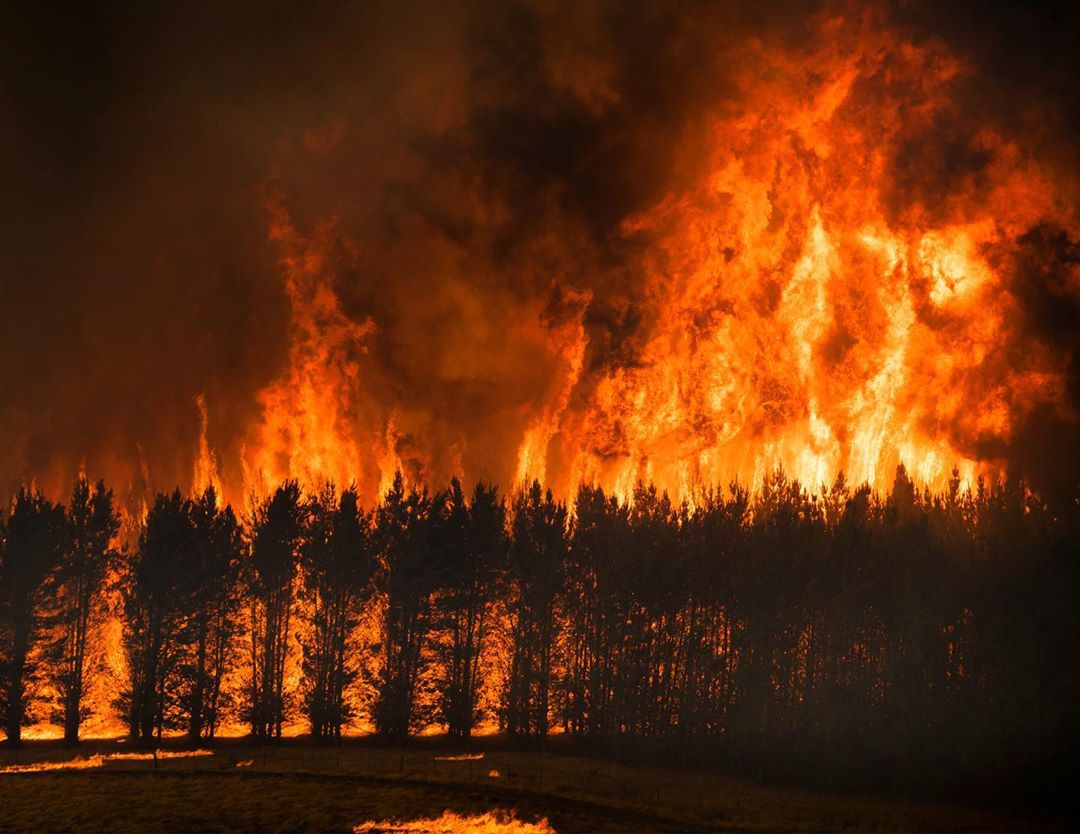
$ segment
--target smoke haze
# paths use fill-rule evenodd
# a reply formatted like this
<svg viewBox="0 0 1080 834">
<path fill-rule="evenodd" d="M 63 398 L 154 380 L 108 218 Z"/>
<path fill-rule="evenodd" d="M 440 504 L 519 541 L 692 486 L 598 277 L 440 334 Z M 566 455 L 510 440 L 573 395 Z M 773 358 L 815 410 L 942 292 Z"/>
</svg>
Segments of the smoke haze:
<svg viewBox="0 0 1080 834">
<path fill-rule="evenodd" d="M 903 411 L 932 482 L 955 463 L 1024 474 L 1048 496 L 1074 497 L 1080 399 L 1080 237 L 1077 222 L 1077 162 L 1076 11 L 962 4 L 945 18 L 923 3 L 869 11 L 832 3 L 810 15 L 802 4 L 606 3 L 272 4 L 27 11 L 4 36 L 0 100 L 4 243 L 0 251 L 0 483 L 8 492 L 29 479 L 60 496 L 80 468 L 121 488 L 191 486 L 199 477 L 201 410 L 212 467 L 232 500 L 287 475 L 357 480 L 369 501 L 394 469 L 437 484 L 456 474 L 506 485 L 537 476 L 565 492 L 584 479 L 617 484 L 649 476 L 674 492 L 781 462 L 808 478 L 846 467 L 858 480 L 906 454 L 880 450 L 866 463 L 861 432 L 888 437 Z M 829 197 L 852 166 L 825 148 L 882 148 L 876 215 L 911 251 L 913 297 L 873 301 L 880 274 L 825 288 L 821 323 L 784 325 L 792 353 L 784 355 L 773 324 L 818 297 L 792 283 L 818 222 L 832 252 L 829 275 L 873 270 L 851 247 L 872 221 Z M 731 159 L 747 160 L 731 194 L 768 193 L 775 257 L 749 256 L 735 242 L 753 214 L 710 191 Z M 793 100 L 825 90 L 835 77 L 847 80 L 826 140 L 774 94 L 790 72 Z M 970 311 L 949 311 L 934 292 L 960 292 L 946 265 L 961 250 L 993 273 Z M 893 304 L 929 335 L 905 336 L 905 378 L 872 384 L 889 354 Z M 746 113 L 771 114 L 798 138 L 778 150 L 738 140 L 775 135 L 767 122 L 748 128 Z M 945 380 L 967 392 L 929 411 L 911 392 Z M 722 332 L 736 347 L 721 375 L 710 342 Z M 700 387 L 697 372 L 738 381 L 739 392 Z M 928 240 L 946 248 L 942 267 L 922 265 Z M 981 358 L 941 369 L 944 349 Z M 699 256 L 693 230 L 724 238 Z M 978 320 L 1000 322 L 990 335 L 975 333 Z M 643 413 L 671 425 L 640 429 Z M 881 135 L 849 138 L 857 124 Z M 868 416 L 874 396 L 889 406 Z M 999 225 L 986 233 L 979 210 Z"/>
</svg>

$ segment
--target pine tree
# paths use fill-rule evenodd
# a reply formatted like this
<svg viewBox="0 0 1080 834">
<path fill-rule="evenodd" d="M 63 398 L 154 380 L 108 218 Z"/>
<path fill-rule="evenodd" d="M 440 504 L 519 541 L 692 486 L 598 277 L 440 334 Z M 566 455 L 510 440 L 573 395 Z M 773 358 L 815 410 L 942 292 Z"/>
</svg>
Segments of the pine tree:
<svg viewBox="0 0 1080 834">
<path fill-rule="evenodd" d="M 247 715 L 254 736 L 281 738 L 286 709 L 284 685 L 293 616 L 293 587 L 307 511 L 297 481 L 286 481 L 256 508 L 251 524 L 251 555 L 249 563 L 250 681 Z"/>
<path fill-rule="evenodd" d="M 90 677 L 87 655 L 91 628 L 103 605 L 101 594 L 110 565 L 114 564 L 118 555 L 112 544 L 120 528 L 120 518 L 111 492 L 101 480 L 93 488 L 85 478 L 79 478 L 74 485 L 67 515 L 70 543 L 58 575 L 58 593 L 60 637 L 51 665 L 52 682 L 60 696 L 65 743 L 78 743 L 80 726 L 86 716 L 84 696 Z"/>
<path fill-rule="evenodd" d="M 20 745 L 22 728 L 29 718 L 28 682 L 36 671 L 35 651 L 48 625 L 43 598 L 54 592 L 57 573 L 69 545 L 63 507 L 48 500 L 39 492 L 22 489 L 15 495 L 10 516 L 3 532 L 3 548 L 0 557 L 0 634 L 3 662 L 0 672 L 0 706 L 3 712 L 3 726 L 9 746 Z"/>
<path fill-rule="evenodd" d="M 371 515 L 361 509 L 356 489 L 346 489 L 338 496 L 334 485 L 330 484 L 310 500 L 301 558 L 305 602 L 310 612 L 310 628 L 303 640 L 304 701 L 311 732 L 316 739 L 340 739 L 342 727 L 354 714 L 354 709 L 346 699 L 346 689 L 357 676 L 352 639 L 362 604 L 369 600 L 375 561 Z"/>
</svg>

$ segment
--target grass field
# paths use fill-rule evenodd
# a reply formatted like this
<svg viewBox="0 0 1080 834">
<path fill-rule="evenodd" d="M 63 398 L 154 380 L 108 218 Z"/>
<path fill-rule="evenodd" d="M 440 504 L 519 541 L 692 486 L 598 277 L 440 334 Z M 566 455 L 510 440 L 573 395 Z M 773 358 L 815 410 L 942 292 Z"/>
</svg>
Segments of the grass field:
<svg viewBox="0 0 1080 834">
<path fill-rule="evenodd" d="M 817 832 L 925 832 L 929 834 L 1065 831 L 1065 826 L 965 808 L 765 787 L 712 774 L 627 767 L 595 759 L 492 748 L 467 754 L 450 751 L 436 743 L 400 750 L 353 742 L 340 748 L 320 748 L 293 741 L 262 748 L 227 741 L 202 755 L 187 756 L 168 750 L 156 757 L 133 753 L 118 743 L 88 744 L 77 753 L 44 743 L 0 755 L 0 832 L 157 831 L 348 832 L 365 823 L 437 818 L 448 809 L 468 821 L 489 812 L 511 813 L 524 825 L 546 819 L 554 832 Z M 481 823 L 458 822 L 418 830 L 480 831 Z M 366 830 L 395 830 L 377 825 Z"/>
</svg>

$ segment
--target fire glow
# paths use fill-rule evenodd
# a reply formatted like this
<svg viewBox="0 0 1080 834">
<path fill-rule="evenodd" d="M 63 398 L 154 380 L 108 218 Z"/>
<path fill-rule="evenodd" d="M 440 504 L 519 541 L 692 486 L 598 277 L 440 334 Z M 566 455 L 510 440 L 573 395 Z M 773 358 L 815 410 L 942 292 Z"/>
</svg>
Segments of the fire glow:
<svg viewBox="0 0 1080 834">
<path fill-rule="evenodd" d="M 1072 348 L 1038 331 L 1025 304 L 1024 261 L 1042 242 L 1080 238 L 1071 177 L 1032 151 L 1039 138 L 965 106 L 965 91 L 979 70 L 935 38 L 916 38 L 877 10 L 809 17 L 805 37 L 789 44 L 750 37 L 718 42 L 727 93 L 697 114 L 665 152 L 676 178 L 652 199 L 625 212 L 602 245 L 622 253 L 612 266 L 566 217 L 540 218 L 523 255 L 551 268 L 511 262 L 500 276 L 483 245 L 510 224 L 505 207 L 464 190 L 456 224 L 473 230 L 466 243 L 436 239 L 424 227 L 388 243 L 338 208 L 335 194 L 307 193 L 301 170 L 329 171 L 349 162 L 350 124 L 340 118 L 313 130 L 265 174 L 267 185 L 249 203 L 263 227 L 272 276 L 285 308 L 275 369 L 249 390 L 204 378 L 174 413 L 157 414 L 153 425 L 74 448 L 61 439 L 15 431 L 3 476 L 62 495 L 79 467 L 128 491 L 128 511 L 137 516 L 150 487 L 201 490 L 212 483 L 239 509 L 288 477 L 308 485 L 356 483 L 367 504 L 375 504 L 400 469 L 413 484 L 484 480 L 510 489 L 536 479 L 571 500 L 580 484 L 596 484 L 627 499 L 638 481 L 651 482 L 678 501 L 735 479 L 753 489 L 778 464 L 814 492 L 843 470 L 849 482 L 884 487 L 900 462 L 919 482 L 939 490 L 957 465 L 965 484 L 1025 467 L 1019 435 L 1037 413 L 1075 421 L 1067 389 Z M 435 289 L 398 299 L 390 275 L 412 270 Z M 1066 256 L 1057 293 L 1066 304 L 1080 292 L 1080 281 Z M 601 115 L 616 94 L 602 84 L 581 94 Z M 143 437 L 160 423 L 188 440 L 179 448 Z"/>
<path fill-rule="evenodd" d="M 357 826 L 353 829 L 358 834 L 375 831 L 381 834 L 407 834 L 411 832 L 426 834 L 454 834 L 458 832 L 473 832 L 473 834 L 556 834 L 555 829 L 550 826 L 546 820 L 541 820 L 535 823 L 528 823 L 517 820 L 511 815 L 494 813 L 469 816 L 462 816 L 447 810 L 440 817 L 400 822 L 389 821 L 369 822 Z"/>
<path fill-rule="evenodd" d="M 57 453 L 35 470 L 30 452 L 49 445 L 31 430 L 6 475 L 62 496 L 76 470 L 116 484 L 125 515 L 114 545 L 134 551 L 155 491 L 178 471 L 179 489 L 198 495 L 212 486 L 246 523 L 262 499 L 290 478 L 310 497 L 330 483 L 355 487 L 366 510 L 378 507 L 401 473 L 407 486 L 486 481 L 513 498 L 537 481 L 570 507 L 582 487 L 597 486 L 627 505 L 643 483 L 670 497 L 670 522 L 685 501 L 687 517 L 710 490 L 734 484 L 758 491 L 778 467 L 817 497 L 863 484 L 884 493 L 901 464 L 916 486 L 943 492 L 955 483 L 973 490 L 1023 468 L 1016 439 L 1035 414 L 1076 421 L 1069 394 L 1071 350 L 1031 328 L 1023 302 L 1021 264 L 1041 240 L 1080 241 L 1072 181 L 1033 151 L 1034 140 L 988 116 L 956 125 L 964 84 L 978 70 L 936 38 L 915 38 L 878 11 L 812 16 L 803 39 L 742 38 L 721 44 L 729 89 L 663 147 L 671 172 L 656 194 L 618 217 L 598 244 L 583 218 L 560 213 L 566 182 L 538 196 L 534 228 L 515 243 L 514 211 L 500 198 L 496 161 L 429 187 L 455 209 L 378 218 L 379 236 L 349 212 L 346 186 L 326 185 L 326 168 L 348 168 L 350 143 L 361 128 L 339 117 L 284 140 L 251 204 L 264 225 L 271 283 L 283 307 L 272 358 L 238 385 L 229 379 L 196 379 L 182 407 L 75 452 Z M 124 655 L 120 600 L 112 591 L 92 626 L 95 675 L 83 737 L 124 735 L 116 695 L 130 674 Z M 304 577 L 295 576 L 287 590 L 281 674 L 290 697 L 302 689 L 303 657 L 293 629 L 312 621 L 311 601 L 299 599 Z M 616 107 L 619 92 L 599 73 L 559 66 L 550 70 L 581 111 L 595 115 Z M 547 824 L 459 818 L 447 812 L 433 830 L 549 831 Z M 483 698 L 494 703 L 509 648 L 486 645 Z M 378 597 L 355 630 L 364 648 L 383 644 Z M 1080 297 L 1080 269 L 1063 256 L 1062 298 Z M 470 122 L 449 104 L 431 141 Z M 364 667 L 348 698 L 368 703 L 375 670 Z M 420 200 L 397 181 L 380 184 L 386 202 Z M 235 708 L 215 730 L 222 737 L 248 731 Z M 716 651 L 726 653 L 732 627 L 725 614 L 716 621 Z M 162 426 L 181 441 L 146 446 L 141 434 Z M 221 689 L 240 694 L 248 670 L 231 669 Z M 235 642 L 253 646 L 254 606 Z M 96 758 L 34 767 L 99 767 L 110 758 Z M 61 728 L 41 723 L 26 738 L 58 738 Z M 370 830 L 414 830 L 411 823 L 369 823 Z M 355 735 L 373 729 L 365 714 L 344 730 Z M 505 634 L 509 614 L 495 605 L 491 615 Z M 295 710 L 285 735 L 306 731 Z M 39 701 L 56 704 L 58 692 L 38 691 Z M 475 761 L 484 754 L 462 754 L 439 761 Z"/>
<path fill-rule="evenodd" d="M 263 413 L 241 455 L 243 480 L 224 484 L 234 502 L 289 477 L 359 483 L 366 495 L 381 495 L 399 467 L 415 480 L 482 474 L 506 485 L 541 480 L 569 498 L 582 483 L 599 484 L 626 498 L 638 481 L 652 482 L 678 500 L 734 478 L 754 487 L 778 463 L 814 491 L 843 471 L 850 482 L 883 486 L 902 462 L 918 481 L 940 489 L 955 465 L 968 485 L 977 475 L 1002 476 L 1005 460 L 990 450 L 1005 448 L 1016 425 L 1038 407 L 1065 409 L 1066 354 L 1031 339 L 1018 354 L 1022 312 L 1009 284 L 1020 237 L 1047 224 L 1077 237 L 1076 218 L 1059 197 L 1052 172 L 1025 158 L 1021 142 L 987 125 L 970 126 L 970 152 L 984 160 L 977 175 L 948 183 L 948 190 L 905 196 L 899 159 L 912 143 L 932 141 L 934 127 L 953 105 L 953 88 L 970 69 L 934 41 L 915 45 L 870 19 L 821 19 L 813 46 L 793 53 L 748 42 L 735 57 L 740 103 L 709 122 L 712 146 L 689 185 L 622 224 L 624 239 L 645 242 L 633 315 L 641 322 L 633 356 L 621 365 L 605 359 L 589 325 L 598 301 L 590 287 L 556 283 L 541 315 L 550 383 L 526 408 L 517 454 L 495 472 L 471 472 L 462 454 L 446 469 L 421 433 L 399 434 L 400 407 L 372 408 L 365 390 L 368 346 L 381 322 L 349 318 L 335 292 L 340 270 L 360 260 L 359 247 L 332 218 L 302 232 L 275 194 L 269 213 L 292 315 L 288 367 L 258 398 Z M 195 482 L 208 482 L 212 456 L 231 454 L 205 444 L 205 419 Z"/>
<path fill-rule="evenodd" d="M 137 761 L 153 761 L 173 759 L 186 759 L 194 757 L 213 757 L 213 751 L 200 749 L 175 751 L 159 750 L 151 752 L 133 752 L 97 754 L 87 757 L 78 757 L 62 761 L 49 761 L 24 764 L 11 765 L 0 768 L 0 774 L 18 774 L 35 772 L 81 770 L 101 768 L 112 762 Z"/>
</svg>

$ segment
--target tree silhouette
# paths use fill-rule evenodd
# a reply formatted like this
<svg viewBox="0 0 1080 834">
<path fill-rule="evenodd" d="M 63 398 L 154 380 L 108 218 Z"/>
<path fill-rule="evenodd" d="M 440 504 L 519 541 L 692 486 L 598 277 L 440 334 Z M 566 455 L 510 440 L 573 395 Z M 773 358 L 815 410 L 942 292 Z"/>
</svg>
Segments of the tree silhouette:
<svg viewBox="0 0 1080 834">
<path fill-rule="evenodd" d="M 129 671 L 128 685 L 121 697 L 121 704 L 126 710 L 131 738 L 147 742 L 161 735 L 176 708 L 176 692 L 170 684 L 182 651 L 184 569 L 195 561 L 192 551 L 195 545 L 191 503 L 177 490 L 169 495 L 158 494 L 147 516 L 133 561 L 129 566 L 127 581 L 123 584 L 124 630 L 124 645 Z"/>
<path fill-rule="evenodd" d="M 444 508 L 446 498 L 444 494 L 429 495 L 426 488 L 407 488 L 399 471 L 376 513 L 376 536 L 382 559 L 380 589 L 385 599 L 384 632 L 381 667 L 373 713 L 374 723 L 379 733 L 390 739 L 401 741 L 413 730 L 428 723 L 430 716 L 417 705 L 415 695 L 422 668 L 423 652 L 432 624 L 432 595 L 437 585 L 438 569 L 433 553 L 438 544 L 439 514 Z"/>
<path fill-rule="evenodd" d="M 630 638 L 623 666 L 624 679 L 622 687 L 629 705 L 631 735 L 663 737 L 670 735 L 676 710 L 673 698 L 677 692 L 677 659 L 682 653 L 680 625 L 677 618 L 685 603 L 685 572 L 677 511 L 666 494 L 659 494 L 655 488 L 638 483 L 629 512 L 629 548 L 624 564 L 628 595 L 633 603 L 628 613 Z"/>
<path fill-rule="evenodd" d="M 177 492 L 156 496 L 131 556 L 116 560 L 129 679 L 119 699 L 133 739 L 145 743 L 169 730 L 186 730 L 192 741 L 212 737 L 224 715 L 247 718 L 256 737 L 280 736 L 287 712 L 286 667 L 316 738 L 337 739 L 354 712 L 368 709 L 380 734 L 397 741 L 437 720 L 457 739 L 467 739 L 488 697 L 510 736 L 542 743 L 554 718 L 570 736 L 618 758 L 673 755 L 686 764 L 723 762 L 750 774 L 864 786 L 1005 785 L 1025 774 L 1033 787 L 1051 785 L 1080 739 L 1080 670 L 1066 655 L 1080 639 L 1074 592 L 1080 584 L 1080 505 L 1048 507 L 1019 480 L 979 481 L 966 490 L 955 470 L 941 493 L 920 489 L 900 466 L 885 496 L 841 476 L 814 496 L 778 468 L 758 488 L 701 489 L 684 505 L 643 483 L 622 500 L 593 485 L 579 488 L 573 514 L 536 482 L 505 506 L 494 488 L 478 484 L 469 497 L 455 480 L 444 493 L 405 485 L 400 473 L 374 513 L 362 511 L 355 491 L 326 487 L 305 501 L 296 482 L 286 482 L 258 505 L 245 532 L 212 489 L 191 500 Z M 68 740 L 76 739 L 94 666 L 86 661 L 94 625 L 107 611 L 102 586 L 118 524 L 110 491 L 80 479 L 67 512 L 35 492 L 20 490 L 0 537 L 0 717 L 12 744 L 42 705 L 58 699 Z M 357 679 L 361 619 L 382 619 L 374 693 L 349 685 Z M 232 669 L 247 674 L 246 687 L 229 692 Z M 497 685 L 483 679 L 485 669 L 504 671 Z M 250 637 L 250 654 L 238 652 L 240 632 Z"/>
<path fill-rule="evenodd" d="M 623 670 L 622 655 L 625 647 L 628 600 L 625 586 L 629 531 L 628 506 L 605 494 L 602 488 L 582 485 L 576 497 L 572 544 L 567 562 L 565 593 L 567 659 L 565 669 L 563 722 L 567 731 L 590 739 L 606 748 L 614 747 L 621 721 L 619 715 L 623 694 L 620 676 Z"/>
<path fill-rule="evenodd" d="M 301 558 L 305 602 L 310 611 L 310 631 L 302 638 L 305 685 L 305 706 L 312 734 L 316 739 L 340 739 L 342 725 L 353 716 L 353 709 L 344 696 L 346 688 L 358 673 L 352 655 L 352 634 L 356 627 L 361 605 L 368 599 L 375 563 L 371 515 L 361 509 L 355 488 L 345 489 L 339 497 L 333 485 L 329 484 L 310 500 Z"/>
<path fill-rule="evenodd" d="M 730 711 L 736 695 L 735 682 L 736 657 L 732 649 L 733 634 L 739 625 L 733 620 L 732 578 L 739 551 L 743 547 L 750 522 L 751 495 L 744 487 L 734 482 L 725 496 L 723 490 L 708 490 L 699 495 L 696 511 L 682 521 L 687 612 L 685 626 L 685 664 L 683 669 L 678 721 L 681 758 L 685 763 L 693 743 L 707 741 L 714 744 L 728 733 Z"/>
<path fill-rule="evenodd" d="M 221 713 L 222 682 L 232 660 L 233 640 L 236 630 L 235 615 L 239 606 L 238 582 L 244 551 L 242 532 L 232 509 L 219 507 L 216 491 L 211 486 L 190 503 L 192 546 L 183 554 L 190 560 L 179 568 L 181 572 L 179 593 L 184 619 L 183 631 L 180 637 L 184 647 L 184 655 L 179 665 L 177 685 L 191 743 L 214 737 Z"/>
<path fill-rule="evenodd" d="M 113 499 L 113 494 L 101 480 L 93 487 L 85 477 L 75 480 L 67 514 L 70 543 L 58 573 L 58 593 L 60 634 L 50 666 L 52 682 L 60 696 L 65 740 L 69 744 L 78 742 L 81 723 L 86 716 L 84 693 L 90 677 L 87 661 L 88 637 L 92 620 L 101 605 L 100 595 L 108 569 L 118 555 L 111 545 L 120 528 L 120 516 Z"/>
<path fill-rule="evenodd" d="M 48 500 L 41 493 L 23 488 L 16 494 L 3 536 L 3 547 L 0 561 L 0 635 L 3 639 L 3 665 L 0 669 L 0 703 L 8 744 L 15 746 L 21 742 L 21 730 L 28 717 L 27 680 L 35 673 L 36 661 L 32 654 L 47 624 L 43 614 L 42 597 L 49 591 L 68 546 L 68 540 L 63 507 Z"/>
<path fill-rule="evenodd" d="M 294 580 L 307 511 L 297 481 L 286 481 L 255 509 L 252 521 L 249 581 L 251 589 L 249 605 L 250 623 L 250 683 L 247 716 L 255 736 L 280 738 L 285 714 L 284 682 L 290 636 Z"/>
<path fill-rule="evenodd" d="M 492 604 L 502 581 L 506 549 L 505 524 L 505 508 L 495 488 L 478 482 L 468 503 L 459 481 L 455 478 L 451 482 L 440 532 L 437 552 L 441 559 L 440 593 L 438 599 L 438 628 L 444 636 L 437 649 L 440 670 L 438 717 L 445 721 L 450 735 L 459 739 L 469 737 L 476 722 L 481 659 L 488 633 Z"/>
<path fill-rule="evenodd" d="M 513 736 L 538 739 L 542 744 L 548 733 L 552 678 L 553 656 L 558 630 L 555 607 L 562 584 L 562 575 L 569 547 L 568 516 L 566 506 L 556 501 L 550 490 L 544 492 L 535 480 L 531 486 L 515 498 L 512 509 L 512 543 L 510 549 L 510 573 L 516 588 L 515 600 L 511 606 L 512 652 L 505 707 L 505 721 L 508 732 Z"/>
</svg>

